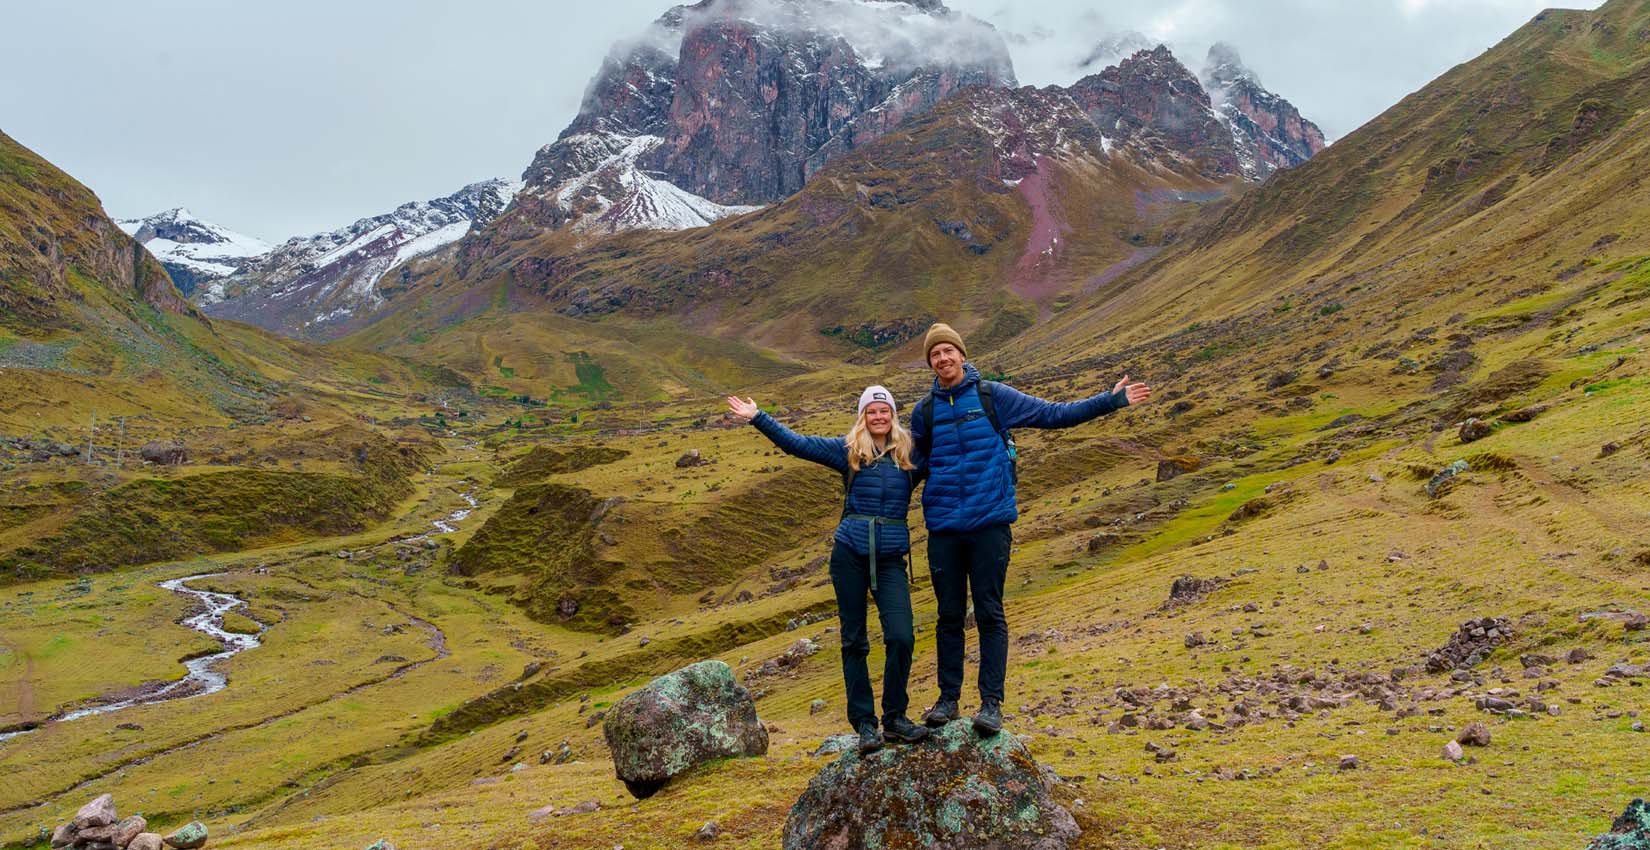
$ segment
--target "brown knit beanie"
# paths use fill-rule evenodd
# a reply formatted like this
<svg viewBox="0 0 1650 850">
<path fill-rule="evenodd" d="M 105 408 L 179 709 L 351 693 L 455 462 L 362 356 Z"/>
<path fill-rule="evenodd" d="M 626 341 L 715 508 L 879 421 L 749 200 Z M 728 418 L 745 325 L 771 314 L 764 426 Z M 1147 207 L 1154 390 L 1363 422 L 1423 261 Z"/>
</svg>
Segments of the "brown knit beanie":
<svg viewBox="0 0 1650 850">
<path fill-rule="evenodd" d="M 924 346 L 925 354 L 925 360 L 935 346 L 941 343 L 951 343 L 967 358 L 967 352 L 961 337 L 955 330 L 945 323 L 934 323 L 926 333 Z"/>
</svg>

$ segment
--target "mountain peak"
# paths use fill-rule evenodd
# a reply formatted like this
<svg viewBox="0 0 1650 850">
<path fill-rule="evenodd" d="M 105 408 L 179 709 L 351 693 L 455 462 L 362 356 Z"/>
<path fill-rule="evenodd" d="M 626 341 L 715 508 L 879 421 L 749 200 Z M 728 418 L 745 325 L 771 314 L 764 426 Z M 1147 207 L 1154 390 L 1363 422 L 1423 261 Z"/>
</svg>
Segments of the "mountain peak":
<svg viewBox="0 0 1650 850">
<path fill-rule="evenodd" d="M 1077 64 L 1077 70 L 1081 73 L 1092 73 L 1119 63 L 1124 59 L 1144 50 L 1150 51 L 1155 43 L 1137 31 L 1126 31 L 1101 39 Z"/>
<path fill-rule="evenodd" d="M 1203 75 L 1204 81 L 1212 81 L 1222 85 L 1228 85 L 1239 80 L 1246 80 L 1259 87 L 1260 81 L 1257 75 L 1244 64 L 1237 48 L 1228 42 L 1221 41 L 1212 45 L 1206 57 Z"/>
<path fill-rule="evenodd" d="M 1293 104 L 1262 86 L 1257 75 L 1244 64 L 1237 49 L 1229 43 L 1218 42 L 1210 48 L 1200 79 L 1218 115 L 1231 129 L 1245 177 L 1255 180 L 1264 179 L 1276 170 L 1298 165 L 1322 150 L 1327 144 L 1320 129 L 1302 116 Z"/>
</svg>

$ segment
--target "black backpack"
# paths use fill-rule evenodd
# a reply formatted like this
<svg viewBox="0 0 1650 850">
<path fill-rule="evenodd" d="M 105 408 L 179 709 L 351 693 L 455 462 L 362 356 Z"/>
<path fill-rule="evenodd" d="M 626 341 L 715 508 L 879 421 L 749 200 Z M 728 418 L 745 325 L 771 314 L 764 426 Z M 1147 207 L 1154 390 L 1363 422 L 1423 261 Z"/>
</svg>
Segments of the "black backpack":
<svg viewBox="0 0 1650 850">
<path fill-rule="evenodd" d="M 994 430 L 1002 440 L 1010 460 L 1012 481 L 1017 484 L 1017 446 L 1010 432 L 1001 425 L 996 413 L 994 403 L 994 382 L 981 381 L 976 389 L 982 408 Z M 922 418 L 925 426 L 925 439 L 921 446 L 925 456 L 931 453 L 934 428 L 934 411 L 935 397 L 932 391 L 917 406 L 915 413 Z"/>
</svg>

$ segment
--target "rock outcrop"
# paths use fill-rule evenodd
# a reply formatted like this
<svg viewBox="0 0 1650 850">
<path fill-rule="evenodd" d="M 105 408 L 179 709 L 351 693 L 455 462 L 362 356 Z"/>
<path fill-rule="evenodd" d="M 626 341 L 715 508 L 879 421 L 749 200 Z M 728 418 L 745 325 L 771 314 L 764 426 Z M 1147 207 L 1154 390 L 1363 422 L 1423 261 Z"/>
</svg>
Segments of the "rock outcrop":
<svg viewBox="0 0 1650 850">
<path fill-rule="evenodd" d="M 1210 98 L 1196 76 L 1173 56 L 1168 47 L 1161 45 L 1149 51 L 1140 51 L 1112 67 L 1079 80 L 1067 90 L 1109 139 L 1137 140 L 1145 143 L 1158 157 L 1182 156 L 1194 162 L 1206 177 L 1217 178 L 1242 172 L 1232 133 L 1214 111 Z"/>
<path fill-rule="evenodd" d="M 1200 79 L 1217 114 L 1230 129 L 1243 175 L 1249 180 L 1263 180 L 1275 171 L 1294 167 L 1313 157 L 1327 146 L 1323 132 L 1314 123 L 1302 117 L 1298 109 L 1287 100 L 1265 89 L 1256 74 L 1244 65 L 1236 49 L 1225 43 L 1216 43 L 1209 51 Z"/>
<path fill-rule="evenodd" d="M 603 731 L 613 758 L 616 775 L 638 799 L 649 797 L 672 778 L 704 762 L 722 758 L 760 756 L 768 751 L 768 734 L 747 691 L 736 682 L 730 666 L 720 661 L 703 661 L 658 678 L 628 696 L 606 714 Z"/>
<path fill-rule="evenodd" d="M 866 847 L 942 847 L 954 850 L 1066 850 L 1081 834 L 1072 816 L 1051 798 L 1048 779 L 1018 738 L 1007 732 L 982 740 L 966 720 L 959 720 L 937 730 L 929 739 L 911 746 L 888 747 L 865 756 L 851 749 L 818 773 L 792 809 L 783 833 L 783 850 L 843 850 Z"/>
</svg>

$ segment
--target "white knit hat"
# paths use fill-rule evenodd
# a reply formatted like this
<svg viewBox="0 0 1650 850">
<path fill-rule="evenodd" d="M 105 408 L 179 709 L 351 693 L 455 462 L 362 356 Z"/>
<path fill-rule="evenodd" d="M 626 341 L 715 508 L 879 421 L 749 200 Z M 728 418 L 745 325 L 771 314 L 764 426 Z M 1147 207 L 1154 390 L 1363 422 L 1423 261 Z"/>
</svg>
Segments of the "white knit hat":
<svg viewBox="0 0 1650 850">
<path fill-rule="evenodd" d="M 875 402 L 881 402 L 889 405 L 893 413 L 897 414 L 897 406 L 893 396 L 886 388 L 880 385 L 873 385 L 865 389 L 860 396 L 856 415 L 862 415 L 868 404 Z"/>
</svg>

